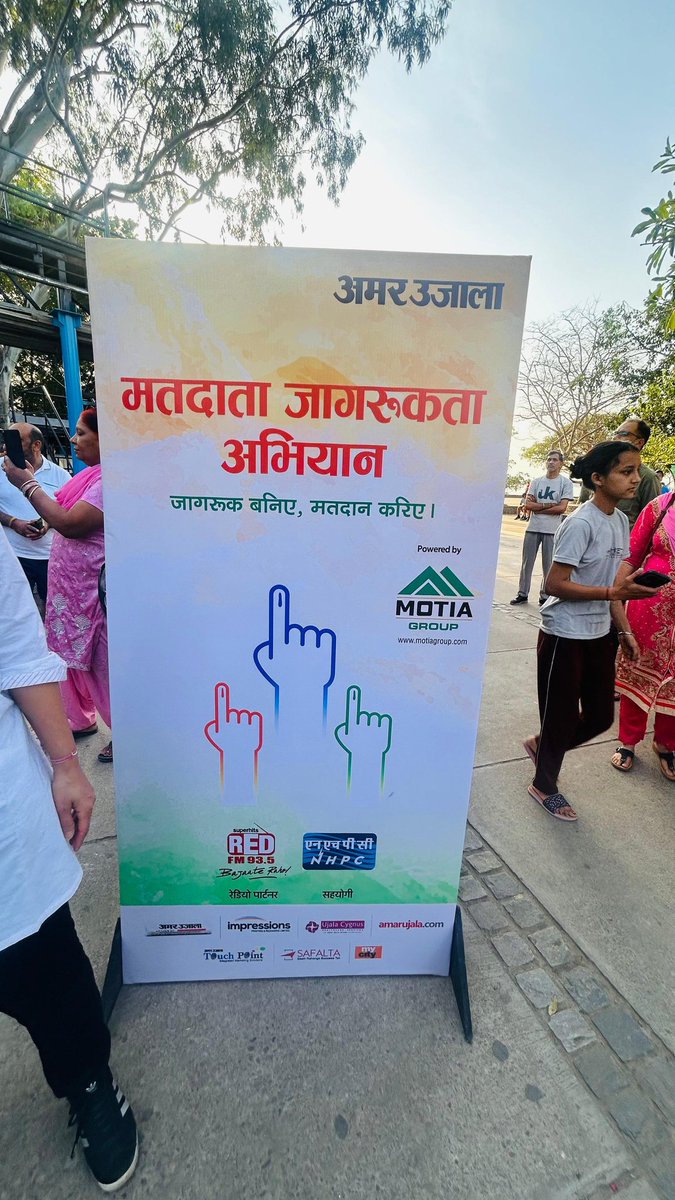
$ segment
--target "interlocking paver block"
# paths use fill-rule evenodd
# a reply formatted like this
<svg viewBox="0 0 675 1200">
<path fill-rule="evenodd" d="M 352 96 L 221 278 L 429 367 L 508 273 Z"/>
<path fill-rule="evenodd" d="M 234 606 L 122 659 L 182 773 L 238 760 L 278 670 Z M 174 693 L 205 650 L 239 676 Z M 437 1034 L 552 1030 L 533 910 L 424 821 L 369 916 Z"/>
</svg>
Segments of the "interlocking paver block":
<svg viewBox="0 0 675 1200">
<path fill-rule="evenodd" d="M 584 1012 L 593 1012 L 609 1004 L 612 999 L 591 971 L 583 966 L 564 972 L 564 979 L 571 994 L 580 1008 Z"/>
<path fill-rule="evenodd" d="M 573 953 L 570 946 L 555 927 L 550 926 L 530 935 L 533 943 L 552 968 L 559 968 L 570 961 Z"/>
<path fill-rule="evenodd" d="M 470 874 L 460 876 L 459 891 L 459 900 L 466 902 L 472 901 L 487 895 L 485 888 Z"/>
<path fill-rule="evenodd" d="M 675 1125 L 675 1068 L 672 1061 L 658 1058 L 647 1058 L 635 1066 L 635 1075 L 640 1085 L 645 1089 L 674 1127 Z"/>
<path fill-rule="evenodd" d="M 642 1030 L 630 1012 L 616 1006 L 610 1006 L 599 1011 L 593 1016 L 596 1024 L 617 1055 L 624 1061 L 629 1061 L 643 1056 L 654 1050 L 654 1044 L 651 1040 Z"/>
<path fill-rule="evenodd" d="M 632 1140 L 641 1151 L 652 1151 L 662 1144 L 667 1135 L 667 1127 L 648 1100 L 633 1085 L 608 1099 L 608 1108 L 612 1116 L 624 1134 Z"/>
<path fill-rule="evenodd" d="M 557 1012 L 549 1019 L 549 1026 L 566 1050 L 571 1053 L 588 1045 L 596 1039 L 595 1032 L 583 1016 L 571 1009 Z"/>
<path fill-rule="evenodd" d="M 619 1200 L 659 1200 L 657 1194 L 649 1184 L 644 1180 L 635 1180 L 625 1189 L 621 1188 Z"/>
<path fill-rule="evenodd" d="M 537 1008 L 546 1008 L 555 997 L 559 998 L 563 990 L 545 971 L 539 968 L 536 968 L 516 974 L 516 980 L 524 993 Z"/>
<path fill-rule="evenodd" d="M 490 850 L 483 850 L 476 853 L 471 853 L 466 856 L 468 861 L 472 867 L 480 873 L 495 870 L 502 866 L 500 859 Z"/>
<path fill-rule="evenodd" d="M 575 1064 L 590 1088 L 600 1099 L 604 1100 L 632 1082 L 627 1068 L 619 1068 L 610 1052 L 606 1047 L 599 1044 L 595 1044 L 581 1051 L 575 1058 Z"/>
<path fill-rule="evenodd" d="M 471 914 L 479 927 L 487 931 L 497 931 L 503 929 L 508 926 L 508 919 L 502 910 L 491 900 L 477 901 L 471 908 Z"/>
<path fill-rule="evenodd" d="M 534 900 L 526 896 L 521 897 L 517 896 L 510 900 L 505 901 L 504 906 L 519 926 L 528 929 L 548 923 L 549 919 L 545 913 Z"/>
<path fill-rule="evenodd" d="M 474 830 L 467 825 L 465 834 L 464 847 L 464 851 L 472 851 L 481 849 L 483 844 L 481 840 Z"/>
<path fill-rule="evenodd" d="M 520 891 L 522 886 L 518 880 L 508 873 L 503 871 L 499 871 L 485 876 L 485 882 L 497 899 L 505 899 L 513 896 Z"/>
<path fill-rule="evenodd" d="M 504 961 L 508 966 L 513 968 L 525 965 L 535 957 L 531 948 L 523 938 L 512 932 L 506 932 L 493 938 L 493 944 Z"/>
</svg>

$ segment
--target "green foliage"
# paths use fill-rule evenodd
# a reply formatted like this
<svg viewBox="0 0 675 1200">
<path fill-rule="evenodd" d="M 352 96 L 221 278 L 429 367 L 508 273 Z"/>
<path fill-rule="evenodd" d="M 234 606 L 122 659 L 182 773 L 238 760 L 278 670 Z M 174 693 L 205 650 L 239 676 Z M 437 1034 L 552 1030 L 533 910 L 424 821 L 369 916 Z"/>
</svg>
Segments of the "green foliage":
<svg viewBox="0 0 675 1200">
<path fill-rule="evenodd" d="M 645 235 L 643 244 L 652 247 L 646 261 L 647 269 L 656 284 L 651 296 L 658 301 L 664 301 L 668 308 L 667 325 L 670 332 L 675 333 L 675 194 L 669 189 L 667 195 L 660 200 L 655 208 L 646 207 L 641 210 L 646 219 L 640 222 L 633 231 L 632 236 Z M 666 175 L 675 173 L 675 148 L 668 137 L 662 157 L 652 169 Z"/>
<path fill-rule="evenodd" d="M 523 451 L 523 457 L 534 466 L 543 464 L 550 449 L 561 449 L 566 463 L 584 453 L 597 443 L 608 438 L 622 420 L 614 413 L 601 412 L 588 414 L 584 420 L 571 423 L 559 430 L 555 439 L 547 438 L 534 443 Z"/>
<path fill-rule="evenodd" d="M 362 145 L 362 136 L 351 128 L 353 97 L 375 54 L 387 48 L 408 69 L 424 64 L 445 30 L 451 0 L 292 0 L 280 10 L 263 0 L 185 0 L 178 6 L 165 0 L 102 0 L 81 4 L 71 0 L 24 0 L 0 7 L 0 58 L 20 77 L 0 119 L 5 138 L 0 151 L 0 178 L 10 179 L 19 162 L 10 151 L 31 155 L 49 141 L 53 154 L 84 182 L 72 190 L 68 201 L 80 214 L 99 215 L 109 203 L 137 205 L 149 236 L 164 237 L 189 206 L 203 199 L 223 217 L 223 232 L 236 239 L 262 240 L 280 220 L 280 207 L 287 202 L 300 212 L 308 169 L 336 201 Z M 93 181 L 108 180 L 101 193 L 91 191 Z"/>
</svg>

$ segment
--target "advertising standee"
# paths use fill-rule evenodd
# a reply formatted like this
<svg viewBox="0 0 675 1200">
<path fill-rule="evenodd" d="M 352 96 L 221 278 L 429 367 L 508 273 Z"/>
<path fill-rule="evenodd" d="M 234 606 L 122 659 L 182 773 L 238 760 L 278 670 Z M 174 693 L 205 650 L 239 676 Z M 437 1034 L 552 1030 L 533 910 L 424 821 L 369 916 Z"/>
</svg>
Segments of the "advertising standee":
<svg viewBox="0 0 675 1200">
<path fill-rule="evenodd" d="M 527 259 L 143 244 L 94 239 L 87 247 L 105 489 L 111 686 L 115 731 L 124 971 L 127 982 L 320 974 L 447 973 L 480 699 L 528 274 Z M 153 740 L 140 737 L 153 713 Z"/>
</svg>

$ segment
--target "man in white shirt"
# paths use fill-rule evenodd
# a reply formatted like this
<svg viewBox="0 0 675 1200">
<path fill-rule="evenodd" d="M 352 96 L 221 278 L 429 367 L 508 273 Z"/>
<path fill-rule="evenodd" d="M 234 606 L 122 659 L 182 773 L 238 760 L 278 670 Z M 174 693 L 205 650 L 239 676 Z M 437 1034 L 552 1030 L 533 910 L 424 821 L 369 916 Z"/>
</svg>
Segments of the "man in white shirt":
<svg viewBox="0 0 675 1200">
<path fill-rule="evenodd" d="M 528 527 L 523 540 L 522 563 L 517 595 L 510 603 L 514 605 L 527 603 L 533 570 L 539 548 L 541 545 L 542 563 L 542 576 L 539 600 L 541 606 L 546 599 L 545 580 L 552 563 L 554 535 L 573 496 L 573 487 L 570 478 L 561 475 L 563 456 L 559 450 L 551 450 L 546 458 L 546 475 L 532 480 L 529 486 L 525 506 L 530 515 Z"/>
<path fill-rule="evenodd" d="M 4 527 L 7 538 L 22 567 L 32 589 L 35 588 L 44 607 L 46 601 L 48 565 L 53 537 L 53 533 L 43 521 L 39 529 L 33 522 L 41 522 L 39 515 L 18 489 L 11 485 L 4 474 L 0 471 L 0 524 Z M 50 498 L 71 478 L 68 472 L 42 455 L 43 441 L 42 432 L 35 426 L 22 422 L 9 427 L 19 432 L 26 461 L 34 470 L 36 478 Z"/>
</svg>

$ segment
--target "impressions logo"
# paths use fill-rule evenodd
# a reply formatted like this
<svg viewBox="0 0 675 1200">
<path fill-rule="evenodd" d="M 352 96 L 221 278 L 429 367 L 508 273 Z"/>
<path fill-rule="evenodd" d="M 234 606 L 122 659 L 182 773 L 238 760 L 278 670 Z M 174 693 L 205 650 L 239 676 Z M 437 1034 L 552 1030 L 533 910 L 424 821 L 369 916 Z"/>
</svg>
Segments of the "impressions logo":
<svg viewBox="0 0 675 1200">
<path fill-rule="evenodd" d="M 378 960 L 382 958 L 383 952 L 382 946 L 356 946 L 354 957 L 359 960 Z"/>
<path fill-rule="evenodd" d="M 227 925 L 228 931 L 232 931 L 240 933 L 273 933 L 282 932 L 289 933 L 292 927 L 290 922 L 286 921 L 273 921 L 253 915 L 254 916 L 244 916 L 233 921 L 228 920 Z"/>
<path fill-rule="evenodd" d="M 308 870 L 371 870 L 375 867 L 377 840 L 375 833 L 306 833 L 303 838 L 303 869 Z"/>
<path fill-rule="evenodd" d="M 447 620 L 472 619 L 473 615 L 469 600 L 474 595 L 469 589 L 448 566 L 439 571 L 430 565 L 400 591 L 396 601 L 395 615 L 397 619 L 416 620 L 434 618 L 438 620 Z"/>
</svg>

